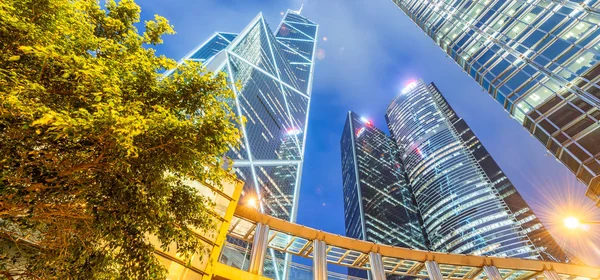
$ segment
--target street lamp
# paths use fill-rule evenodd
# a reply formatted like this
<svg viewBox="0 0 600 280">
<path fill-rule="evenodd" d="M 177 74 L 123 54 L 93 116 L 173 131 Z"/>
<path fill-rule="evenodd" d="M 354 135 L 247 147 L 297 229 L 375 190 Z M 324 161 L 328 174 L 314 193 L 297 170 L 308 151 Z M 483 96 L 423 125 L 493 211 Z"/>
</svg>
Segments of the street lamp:
<svg viewBox="0 0 600 280">
<path fill-rule="evenodd" d="M 248 198 L 247 202 L 246 200 L 246 205 L 254 209 L 258 209 L 258 202 L 257 198 L 252 196 L 253 197 Z"/>
<path fill-rule="evenodd" d="M 578 219 L 574 217 L 568 217 L 564 219 L 564 223 L 565 227 L 566 227 L 570 229 L 575 229 L 579 227 L 581 225 Z"/>
<path fill-rule="evenodd" d="M 600 224 L 600 221 L 581 221 L 577 218 L 572 216 L 569 216 L 563 220 L 564 226 L 568 228 L 569 229 L 579 229 L 577 228 L 586 229 L 590 227 L 587 225 L 594 224 Z"/>
</svg>

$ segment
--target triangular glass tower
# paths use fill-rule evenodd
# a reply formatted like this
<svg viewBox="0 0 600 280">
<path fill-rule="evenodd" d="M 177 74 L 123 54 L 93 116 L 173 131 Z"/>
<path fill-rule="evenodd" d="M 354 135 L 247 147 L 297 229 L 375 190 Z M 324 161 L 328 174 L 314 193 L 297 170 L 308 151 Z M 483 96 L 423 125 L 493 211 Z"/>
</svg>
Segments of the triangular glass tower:
<svg viewBox="0 0 600 280">
<path fill-rule="evenodd" d="M 190 60 L 202 62 L 211 71 L 222 71 L 226 73 L 236 94 L 234 107 L 240 117 L 245 117 L 246 121 L 242 128 L 243 138 L 239 149 L 230 151 L 228 156 L 234 160 L 234 168 L 239 178 L 245 181 L 244 195 L 256 196 L 260 202 L 260 210 L 272 216 L 291 221 L 295 221 L 304 150 L 315 52 L 318 26 L 295 11 L 288 10 L 274 34 L 260 13 L 239 34 L 222 32 L 217 32 L 211 37 L 183 58 L 180 63 Z M 241 83 L 241 90 L 234 87 L 234 83 Z"/>
<path fill-rule="evenodd" d="M 239 34 L 223 32 L 217 32 L 185 56 L 179 63 L 192 60 L 202 62 L 208 70 L 215 72 L 225 72 L 236 97 L 232 104 L 240 118 L 245 118 L 246 122 L 241 128 L 243 135 L 242 142 L 239 149 L 232 149 L 227 155 L 234 160 L 234 169 L 239 178 L 245 182 L 243 196 L 240 201 L 245 202 L 244 195 L 258 198 L 260 211 L 284 220 L 295 221 L 304 153 L 316 44 L 318 26 L 303 16 L 297 11 L 287 10 L 276 31 L 273 33 L 260 12 Z M 284 264 L 289 262 L 289 255 L 283 263 L 284 256 L 271 252 L 271 259 L 277 259 L 277 266 L 266 266 L 266 273 L 277 279 L 286 278 Z M 241 84 L 241 88 L 234 87 L 236 83 Z M 169 76 L 173 69 L 165 74 Z"/>
</svg>

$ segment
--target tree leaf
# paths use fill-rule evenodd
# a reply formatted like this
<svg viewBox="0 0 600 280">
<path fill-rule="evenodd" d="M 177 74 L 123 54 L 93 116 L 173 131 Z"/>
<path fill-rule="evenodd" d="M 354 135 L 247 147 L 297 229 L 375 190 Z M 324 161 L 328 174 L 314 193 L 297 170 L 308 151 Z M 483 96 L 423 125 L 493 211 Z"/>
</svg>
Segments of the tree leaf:
<svg viewBox="0 0 600 280">
<path fill-rule="evenodd" d="M 5 63 L 0 73 L 1 93 L 0 128 L 0 156 L 2 211 L 0 225 L 6 238 L 0 238 L 2 248 L 20 248 L 10 251 L 9 261 L 0 252 L 0 270 L 4 278 L 23 278 L 12 274 L 27 275 L 30 279 L 166 279 L 165 269 L 154 254 L 154 244 L 147 239 L 152 234 L 159 244 L 174 244 L 181 257 L 203 257 L 202 242 L 193 234 L 196 230 L 205 232 L 213 228 L 212 203 L 193 186 L 192 181 L 214 182 L 216 188 L 231 175 L 222 166 L 223 156 L 230 148 L 238 146 L 240 134 L 235 123 L 238 119 L 226 103 L 234 98 L 224 75 L 208 73 L 198 62 L 182 65 L 174 75 L 162 79 L 157 70 L 176 66 L 175 60 L 156 56 L 154 50 L 143 47 L 145 43 L 160 44 L 163 35 L 175 33 L 167 20 L 159 16 L 149 23 L 145 34 L 139 34 L 135 26 L 140 17 L 140 9 L 133 0 L 106 1 L 106 7 L 99 6 L 102 1 L 74 0 L 50 0 L 40 1 L 0 0 L 0 37 L 4 46 L 18 46 L 18 52 L 4 54 Z M 5 263 L 24 264 L 17 271 L 4 267 Z"/>
</svg>

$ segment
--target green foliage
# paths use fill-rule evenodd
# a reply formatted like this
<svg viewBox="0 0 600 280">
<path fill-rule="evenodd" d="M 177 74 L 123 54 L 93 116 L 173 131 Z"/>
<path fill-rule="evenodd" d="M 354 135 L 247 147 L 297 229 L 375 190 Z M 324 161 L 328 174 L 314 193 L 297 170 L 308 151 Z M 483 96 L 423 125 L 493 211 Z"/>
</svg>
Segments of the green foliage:
<svg viewBox="0 0 600 280">
<path fill-rule="evenodd" d="M 175 242 L 180 252 L 188 256 L 203 249 L 190 228 L 209 229 L 213 224 L 209 213 L 211 204 L 194 189 L 184 184 L 181 178 L 218 183 L 228 176 L 229 171 L 222 168 L 226 160 L 222 155 L 232 146 L 236 146 L 240 136 L 235 124 L 236 116 L 224 101 L 234 98 L 223 74 L 215 75 L 196 63 L 187 63 L 171 76 L 161 79 L 160 72 L 175 67 L 175 62 L 143 46 L 161 44 L 161 35 L 175 33 L 167 20 L 159 16 L 145 23 L 145 32 L 140 35 L 134 26 L 139 20 L 140 9 L 132 0 L 108 1 L 104 9 L 96 0 L 1 0 L 0 9 L 0 276 L 10 279 L 14 277 L 52 279 L 164 279 L 164 270 L 152 253 L 153 248 L 145 236 L 152 233 L 164 244 Z"/>
</svg>

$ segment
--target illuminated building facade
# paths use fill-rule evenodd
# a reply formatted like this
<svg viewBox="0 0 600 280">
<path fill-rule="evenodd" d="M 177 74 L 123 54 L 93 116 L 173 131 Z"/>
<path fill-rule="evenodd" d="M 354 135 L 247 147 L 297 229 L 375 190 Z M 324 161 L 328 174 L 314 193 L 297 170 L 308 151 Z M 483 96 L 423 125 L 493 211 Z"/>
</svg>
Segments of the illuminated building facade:
<svg viewBox="0 0 600 280">
<path fill-rule="evenodd" d="M 344 207 L 346 236 L 382 244 L 415 249 L 427 249 L 426 242 L 419 219 L 419 214 L 401 162 L 398 158 L 398 150 L 393 140 L 367 120 L 352 112 L 348 113 L 341 141 Z M 366 277 L 365 271 L 349 270 L 350 275 Z"/>
<path fill-rule="evenodd" d="M 218 32 L 197 47 L 183 58 L 180 63 L 188 61 L 198 61 L 203 63 L 209 71 L 226 73 L 237 97 L 231 103 L 240 118 L 244 117 L 246 121 L 241 128 L 243 136 L 240 148 L 230 151 L 228 156 L 234 160 L 234 168 L 239 178 L 245 181 L 243 196 L 257 196 L 261 211 L 272 216 L 291 221 L 295 220 L 302 166 L 314 64 L 314 56 L 318 26 L 297 12 L 288 9 L 274 34 L 260 13 L 238 34 L 234 33 Z M 242 85 L 239 89 L 233 86 L 236 82 Z"/>
<path fill-rule="evenodd" d="M 600 116 L 600 0 L 574 1 L 546 1 L 498 0 L 474 1 L 392 0 L 404 12 L 499 103 L 537 139 L 588 187 L 587 195 L 600 206 Z"/>
<path fill-rule="evenodd" d="M 296 218 L 299 190 L 304 152 L 316 46 L 318 26 L 297 11 L 288 10 L 276 30 L 272 32 L 262 15 L 257 15 L 239 34 L 218 32 L 185 56 L 180 62 L 193 61 L 202 62 L 208 70 L 215 72 L 225 72 L 235 93 L 235 100 L 229 102 L 241 119 L 247 120 L 240 128 L 243 134 L 242 141 L 239 149 L 232 149 L 227 156 L 234 160 L 234 169 L 238 177 L 245 182 L 241 202 L 251 198 L 256 200 L 260 211 L 269 215 L 293 222 Z M 282 274 L 274 275 L 270 272 L 265 272 L 274 278 L 281 279 Z M 275 259 L 279 259 L 283 256 L 274 254 Z M 285 269 L 280 268 L 274 269 L 280 272 Z M 269 264 L 265 269 L 272 269 Z M 235 87 L 236 82 L 241 88 Z"/>
<path fill-rule="evenodd" d="M 207 231 L 194 229 L 195 236 L 206 251 L 194 254 L 188 258 L 178 252 L 178 249 L 175 243 L 168 244 L 165 251 L 162 243 L 157 239 L 155 235 L 148 235 L 148 240 L 155 248 L 155 255 L 166 270 L 166 279 L 209 279 L 208 276 L 218 272 L 219 263 L 218 262 L 220 254 L 226 242 L 225 242 L 243 186 L 243 182 L 234 178 L 226 178 L 221 181 L 221 187 L 195 181 L 186 181 L 187 185 L 195 189 L 209 201 L 213 203 L 209 208 L 211 215 L 208 215 L 214 224 L 214 228 Z"/>
<path fill-rule="evenodd" d="M 574 262 L 560 247 L 518 192 L 515 187 L 506 175 L 501 169 L 464 120 L 458 116 L 434 84 L 430 84 L 432 94 L 437 106 L 456 132 L 463 144 L 469 151 L 481 169 L 490 180 L 500 196 L 526 234 L 539 251 L 541 257 L 545 260 L 560 262 Z"/>
<path fill-rule="evenodd" d="M 400 150 L 400 158 L 403 162 L 423 221 L 423 226 L 433 251 L 549 260 L 565 262 L 567 258 L 495 162 L 463 120 L 459 118 L 446 101 L 434 84 L 427 85 L 420 81 L 415 81 L 407 86 L 389 105 L 386 115 L 389 129 Z"/>
</svg>

